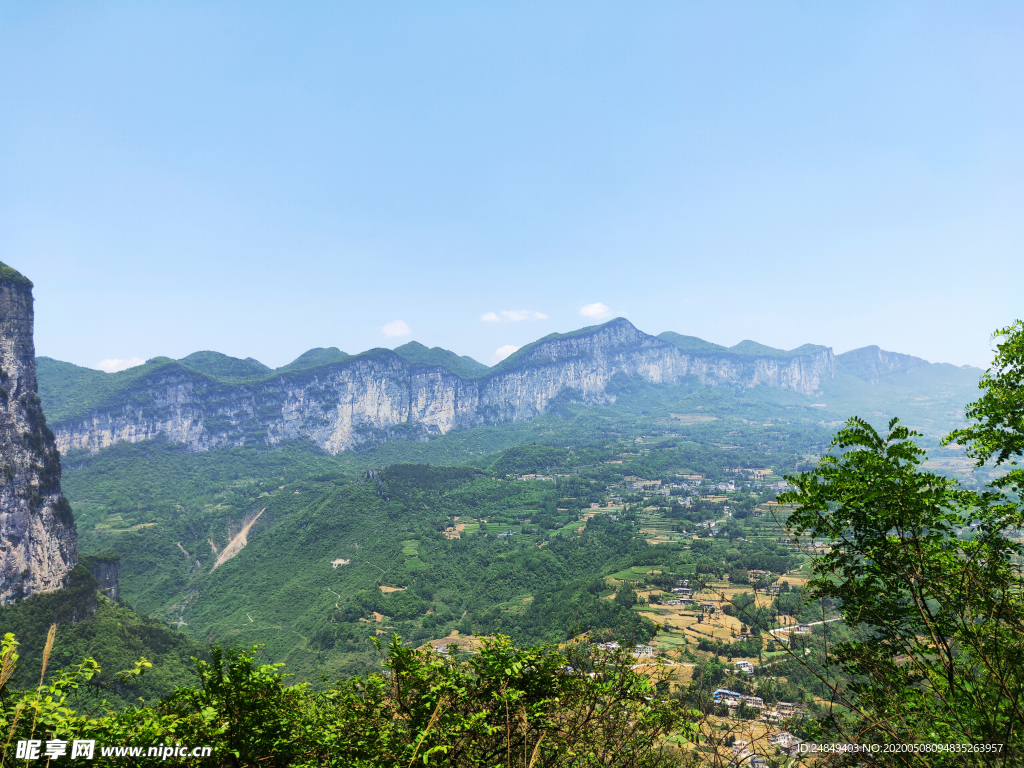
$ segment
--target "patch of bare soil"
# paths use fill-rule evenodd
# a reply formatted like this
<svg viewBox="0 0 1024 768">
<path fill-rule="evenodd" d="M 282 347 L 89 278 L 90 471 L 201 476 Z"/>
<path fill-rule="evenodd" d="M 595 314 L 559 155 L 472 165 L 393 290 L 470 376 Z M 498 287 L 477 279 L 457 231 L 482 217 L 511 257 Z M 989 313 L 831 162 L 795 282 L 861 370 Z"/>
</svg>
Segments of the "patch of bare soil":
<svg viewBox="0 0 1024 768">
<path fill-rule="evenodd" d="M 247 538 L 249 531 L 265 510 L 264 508 L 250 521 L 244 525 L 237 535 L 235 535 L 226 547 L 219 554 L 211 571 L 216 569 L 221 564 L 231 559 L 241 551 L 247 545 Z"/>
</svg>

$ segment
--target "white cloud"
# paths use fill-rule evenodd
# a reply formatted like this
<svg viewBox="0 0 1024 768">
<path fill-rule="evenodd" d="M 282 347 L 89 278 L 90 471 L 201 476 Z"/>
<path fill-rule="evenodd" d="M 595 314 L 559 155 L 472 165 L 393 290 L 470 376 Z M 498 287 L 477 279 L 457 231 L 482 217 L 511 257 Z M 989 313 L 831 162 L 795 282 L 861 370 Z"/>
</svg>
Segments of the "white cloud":
<svg viewBox="0 0 1024 768">
<path fill-rule="evenodd" d="M 525 320 L 547 320 L 548 316 L 538 311 L 524 310 L 502 310 L 502 316 L 510 321 L 517 322 Z"/>
<path fill-rule="evenodd" d="M 542 312 L 530 310 L 521 309 L 519 310 L 502 310 L 500 314 L 493 312 L 488 312 L 481 316 L 480 321 L 496 323 L 504 321 L 517 322 L 528 320 L 547 320 L 548 316 Z"/>
<path fill-rule="evenodd" d="M 498 363 L 517 351 L 521 347 L 513 345 L 504 345 L 496 350 L 492 356 L 494 363 Z"/>
<path fill-rule="evenodd" d="M 580 307 L 579 314 L 585 317 L 595 319 L 601 319 L 607 317 L 612 314 L 611 309 L 606 305 L 600 302 L 597 302 Z"/>
<path fill-rule="evenodd" d="M 144 364 L 146 360 L 136 357 L 126 359 L 106 359 L 99 362 L 94 366 L 97 369 L 109 373 L 121 371 Z"/>
<path fill-rule="evenodd" d="M 411 332 L 407 322 L 400 320 L 395 320 L 381 327 L 381 331 L 388 337 L 395 337 L 408 336 Z"/>
</svg>

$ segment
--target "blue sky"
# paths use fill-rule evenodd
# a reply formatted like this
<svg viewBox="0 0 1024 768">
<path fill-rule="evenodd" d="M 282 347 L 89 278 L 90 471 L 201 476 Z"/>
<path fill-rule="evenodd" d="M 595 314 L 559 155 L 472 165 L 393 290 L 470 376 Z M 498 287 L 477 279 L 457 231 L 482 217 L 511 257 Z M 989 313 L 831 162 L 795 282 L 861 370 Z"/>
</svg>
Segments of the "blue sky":
<svg viewBox="0 0 1024 768">
<path fill-rule="evenodd" d="M 1024 284 L 1024 5 L 1017 3 L 365 3 L 5 3 L 0 12 L 0 257 L 36 282 L 36 351 L 83 365 L 212 349 L 280 366 L 314 345 L 353 351 L 417 340 L 494 363 L 499 351 L 622 313 L 650 334 L 671 330 L 730 345 L 747 338 L 784 349 L 815 342 L 843 351 L 870 344 L 939 361 L 985 366 L 991 331 L 1021 316 Z"/>
</svg>

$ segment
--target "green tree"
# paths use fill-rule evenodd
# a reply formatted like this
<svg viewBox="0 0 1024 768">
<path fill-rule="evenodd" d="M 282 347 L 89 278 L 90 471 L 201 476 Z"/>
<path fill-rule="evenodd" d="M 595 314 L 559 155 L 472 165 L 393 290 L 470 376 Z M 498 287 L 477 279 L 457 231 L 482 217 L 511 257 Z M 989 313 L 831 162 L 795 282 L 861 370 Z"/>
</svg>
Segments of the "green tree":
<svg viewBox="0 0 1024 768">
<path fill-rule="evenodd" d="M 1024 469 L 1019 468 L 1019 461 L 1024 453 L 1024 321 L 1019 321 L 996 332 L 995 338 L 1004 340 L 997 345 L 997 353 L 992 365 L 982 377 L 979 386 L 983 391 L 982 396 L 964 410 L 966 418 L 975 422 L 952 433 L 943 441 L 943 445 L 960 444 L 964 446 L 968 455 L 976 459 L 976 465 L 980 467 L 991 461 L 996 466 L 1005 465 L 1012 468 L 1005 475 L 992 482 L 995 487 L 1013 490 L 1019 495 L 1024 487 Z"/>
<path fill-rule="evenodd" d="M 816 557 L 804 599 L 839 602 L 850 631 L 832 645 L 826 645 L 824 659 L 814 670 L 832 696 L 832 707 L 819 728 L 820 739 L 900 745 L 1003 744 L 994 752 L 904 752 L 849 755 L 849 763 L 888 765 L 1018 765 L 1024 721 L 1024 610 L 1019 559 L 1021 547 L 1007 536 L 1024 522 L 1023 510 L 1000 490 L 1020 487 L 1020 475 L 1008 474 L 991 490 L 975 492 L 923 468 L 924 452 L 913 440 L 920 435 L 892 419 L 884 436 L 861 419 L 853 418 L 836 435 L 829 451 L 812 471 L 790 478 L 796 488 L 778 500 L 796 506 L 786 525 L 792 534 L 831 542 L 830 552 Z M 1021 388 L 1024 327 L 1019 323 L 1004 331 L 996 362 L 982 381 L 983 397 L 966 411 L 977 423 L 952 434 L 981 463 L 994 456 L 996 463 L 1015 463 L 1023 445 Z"/>
</svg>

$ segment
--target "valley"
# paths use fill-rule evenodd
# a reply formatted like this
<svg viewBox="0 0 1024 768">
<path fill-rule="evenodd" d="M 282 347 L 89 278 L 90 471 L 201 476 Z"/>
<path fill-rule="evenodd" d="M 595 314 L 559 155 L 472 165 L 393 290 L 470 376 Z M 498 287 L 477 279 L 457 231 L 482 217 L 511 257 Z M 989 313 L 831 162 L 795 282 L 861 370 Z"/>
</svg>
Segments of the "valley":
<svg viewBox="0 0 1024 768">
<path fill-rule="evenodd" d="M 75 512 L 82 552 L 117 554 L 122 598 L 143 614 L 167 622 L 198 642 L 263 647 L 267 658 L 285 663 L 302 679 L 357 673 L 375 664 L 371 638 L 396 633 L 414 644 L 503 632 L 522 643 L 564 642 L 584 632 L 633 635 L 665 652 L 696 654 L 704 629 L 690 610 L 667 606 L 654 585 L 695 575 L 738 579 L 717 584 L 718 605 L 747 587 L 743 569 L 771 562 L 774 581 L 800 564 L 801 556 L 784 536 L 771 503 L 788 474 L 807 468 L 819 457 L 846 408 L 859 407 L 878 420 L 882 403 L 911 404 L 924 431 L 934 435 L 956 421 L 952 407 L 976 381 L 976 372 L 870 350 L 835 357 L 823 346 L 784 352 L 748 342 L 731 349 L 676 334 L 648 337 L 621 320 L 538 341 L 492 370 L 449 352 L 411 343 L 397 349 L 350 356 L 336 349 L 311 350 L 280 370 L 207 352 L 176 361 L 158 360 L 120 374 L 99 374 L 41 358 L 40 390 L 58 436 L 111 420 L 101 413 L 135 413 L 144 420 L 111 445 L 108 431 L 79 439 L 64 457 L 64 487 Z M 574 382 L 591 381 L 581 365 L 602 371 L 589 391 L 567 387 L 520 419 L 526 388 L 498 410 L 513 415 L 424 432 L 412 412 L 356 446 L 337 451 L 313 437 L 285 437 L 265 404 L 250 410 L 254 421 L 226 443 L 145 427 L 147 409 L 165 393 L 170 370 L 193 381 L 174 409 L 194 408 L 194 435 L 211 435 L 203 413 L 222 409 L 226 398 L 299 375 L 327 392 L 335 371 L 389 359 L 431 375 L 467 381 L 529 381 L 569 368 Z M 669 348 L 706 368 L 666 382 L 635 367 L 653 349 L 661 361 Z M 604 599 L 627 587 L 638 590 L 642 604 L 624 606 Z M 807 370 L 818 370 L 812 386 L 806 378 L 787 379 L 779 372 Z"/>
<path fill-rule="evenodd" d="M 365 670 L 375 662 L 370 638 L 395 633 L 414 644 L 504 632 L 521 643 L 564 642 L 584 632 L 649 640 L 660 650 L 697 652 L 698 635 L 677 632 L 677 623 L 695 623 L 694 615 L 648 601 L 646 590 L 691 576 L 736 578 L 729 595 L 747 584 L 743 570 L 769 567 L 778 576 L 798 566 L 801 559 L 773 519 L 771 503 L 787 474 L 807 465 L 828 440 L 828 430 L 811 422 L 792 432 L 747 423 L 739 433 L 731 416 L 681 427 L 667 414 L 632 412 L 630 392 L 622 392 L 616 404 L 600 408 L 572 406 L 575 412 L 492 428 L 488 439 L 469 430 L 427 442 L 393 441 L 370 450 L 328 455 L 300 442 L 269 449 L 225 448 L 196 453 L 162 440 L 116 446 L 67 461 L 64 485 L 78 516 L 82 551 L 118 552 L 123 597 L 140 612 L 166 621 L 197 640 L 241 646 L 262 644 L 269 659 L 286 662 L 291 671 L 306 679 Z M 229 544 L 259 512 L 244 549 L 224 561 Z M 638 591 L 644 605 L 604 600 L 621 588 Z M 420 463 L 429 450 L 462 460 L 449 466 Z M 676 432 L 637 434 L 638 428 L 670 425 Z M 414 463 L 380 464 L 402 458 L 403 450 Z M 483 447 L 520 444 L 487 453 Z"/>
<path fill-rule="evenodd" d="M 155 701 L 196 682 L 187 656 L 204 660 L 249 649 L 315 690 L 379 670 L 384 645 L 425 649 L 439 658 L 471 659 L 503 644 L 626 655 L 641 676 L 661 677 L 664 694 L 684 698 L 704 713 L 705 741 L 717 742 L 724 732 L 769 749 L 780 725 L 801 732 L 803 717 L 823 718 L 829 690 L 822 682 L 822 647 L 849 632 L 836 600 L 804 598 L 813 562 L 831 551 L 831 540 L 789 526 L 794 507 L 778 501 L 794 477 L 817 466 L 837 429 L 852 412 L 881 427 L 897 409 L 920 431 L 934 468 L 976 488 L 999 474 L 972 467 L 958 447 L 941 447 L 939 438 L 960 423 L 980 373 L 868 348 L 836 356 L 828 348 L 809 345 L 788 352 L 746 342 L 729 349 L 677 334 L 647 336 L 622 319 L 536 341 L 492 369 L 445 350 L 414 344 L 350 356 L 336 349 L 313 349 L 280 370 L 210 352 L 152 361 L 119 374 L 102 374 L 44 358 L 38 360 L 40 401 L 53 418 L 54 439 L 63 449 L 61 486 L 74 514 L 81 564 L 72 571 L 67 589 L 0 610 L 0 617 L 26 639 L 19 685 L 40 668 L 43 615 L 61 617 L 53 651 L 61 664 L 89 652 L 107 669 L 125 665 L 132 654 L 153 657 L 154 675 L 121 684 L 108 672 L 101 685 L 116 706 L 140 696 Z M 99 589 L 84 615 L 73 606 Z"/>
</svg>

